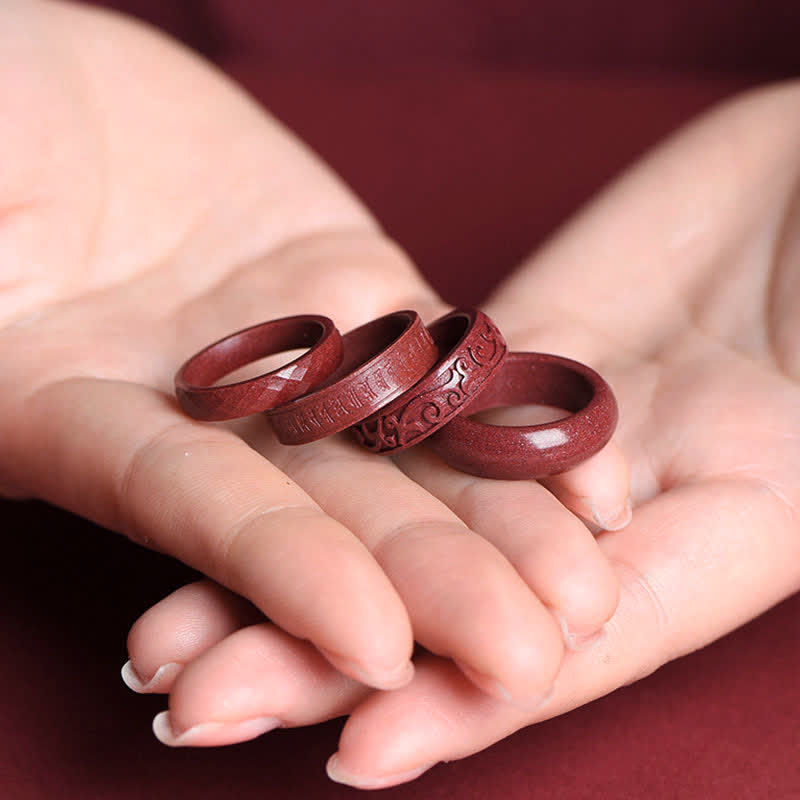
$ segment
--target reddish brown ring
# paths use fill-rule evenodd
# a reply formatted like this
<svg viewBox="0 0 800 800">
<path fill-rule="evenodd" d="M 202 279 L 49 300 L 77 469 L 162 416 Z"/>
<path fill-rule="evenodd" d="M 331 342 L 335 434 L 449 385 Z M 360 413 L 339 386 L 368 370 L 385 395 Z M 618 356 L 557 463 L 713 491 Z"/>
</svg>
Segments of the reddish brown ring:
<svg viewBox="0 0 800 800">
<path fill-rule="evenodd" d="M 204 420 L 223 420 L 246 416 L 290 401 L 318 385 L 332 374 L 342 362 L 343 350 L 341 335 L 331 319 L 320 315 L 297 315 L 266 322 L 241 330 L 213 343 L 197 353 L 184 363 L 175 376 L 176 395 L 183 410 L 192 417 Z M 245 365 L 268 355 L 298 348 L 310 348 L 307 352 L 278 369 L 250 379 L 223 385 L 212 385 L 220 378 Z"/>
<path fill-rule="evenodd" d="M 436 346 L 417 313 L 413 311 L 399 311 L 376 319 L 343 335 L 344 357 L 339 369 L 317 390 L 286 405 L 266 413 L 280 441 L 285 444 L 305 444 L 346 429 L 372 414 L 417 383 L 429 370 L 438 357 Z"/>
<path fill-rule="evenodd" d="M 479 476 L 500 479 L 534 479 L 564 472 L 598 452 L 611 438 L 618 419 L 617 403 L 610 388 L 600 375 L 584 364 L 554 355 L 534 353 L 509 353 L 492 381 L 462 413 L 428 439 L 429 446 L 449 464 L 463 471 Z M 526 426 L 497 426 L 475 421 L 467 416 L 488 408 L 539 403 L 573 412 L 570 416 L 548 423 Z"/>
<path fill-rule="evenodd" d="M 421 442 L 461 412 L 469 400 L 482 390 L 502 363 L 508 349 L 503 336 L 488 316 L 476 309 L 457 309 L 432 322 L 428 328 L 440 354 L 440 358 L 428 374 L 412 388 L 351 429 L 361 444 L 376 453 L 398 452 Z"/>
</svg>

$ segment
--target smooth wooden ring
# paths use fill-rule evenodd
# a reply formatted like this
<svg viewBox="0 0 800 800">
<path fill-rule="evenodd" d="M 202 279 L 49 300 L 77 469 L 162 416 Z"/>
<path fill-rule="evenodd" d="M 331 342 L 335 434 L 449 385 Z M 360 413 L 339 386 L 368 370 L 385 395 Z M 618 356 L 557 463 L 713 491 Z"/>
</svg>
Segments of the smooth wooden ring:
<svg viewBox="0 0 800 800">
<path fill-rule="evenodd" d="M 400 451 L 419 443 L 443 426 L 463 410 L 467 403 L 485 387 L 505 358 L 507 347 L 502 334 L 487 315 L 477 309 L 466 308 L 454 310 L 431 323 L 428 328 L 440 354 L 440 358 L 428 374 L 412 388 L 368 418 L 351 428 L 358 442 L 373 452 L 386 454 Z"/>
<path fill-rule="evenodd" d="M 404 310 L 385 315 L 353 330 L 343 336 L 344 358 L 339 368 L 320 388 L 290 403 L 266 412 L 280 442 L 292 445 L 305 444 L 346 429 L 374 413 L 418 382 L 427 373 L 438 357 L 436 346 L 416 311 Z"/>
<path fill-rule="evenodd" d="M 266 410 L 290 401 L 304 394 L 328 378 L 341 365 L 343 354 L 342 337 L 331 319 L 320 315 L 297 315 L 266 322 L 243 329 L 213 343 L 189 358 L 178 371 L 175 377 L 176 396 L 183 410 L 192 417 L 203 420 L 223 420 L 241 417 Z M 307 352 L 280 368 L 247 380 L 221 385 L 213 385 L 222 377 L 247 364 L 266 356 L 298 348 L 310 348 Z"/>
<path fill-rule="evenodd" d="M 598 452 L 611 438 L 618 420 L 618 407 L 611 389 L 599 374 L 582 363 L 554 355 L 535 353 L 509 353 L 490 384 L 473 400 L 463 412 L 429 438 L 426 442 L 443 460 L 460 470 L 479 476 L 500 479 L 534 479 L 564 472 Z M 553 422 L 527 426 L 499 426 L 476 421 L 468 416 L 489 408 L 526 404 L 548 405 L 571 411 L 571 415 Z"/>
</svg>

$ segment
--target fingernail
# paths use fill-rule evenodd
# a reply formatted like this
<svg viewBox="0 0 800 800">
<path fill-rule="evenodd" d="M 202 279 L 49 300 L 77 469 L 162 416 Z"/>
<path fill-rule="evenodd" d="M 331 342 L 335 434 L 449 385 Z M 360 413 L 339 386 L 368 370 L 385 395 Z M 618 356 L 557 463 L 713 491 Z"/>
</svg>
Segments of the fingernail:
<svg viewBox="0 0 800 800">
<path fill-rule="evenodd" d="M 560 612 L 554 610 L 553 613 L 558 622 L 562 632 L 563 639 L 567 648 L 573 651 L 578 652 L 589 650 L 605 638 L 606 634 L 606 629 L 604 625 L 600 630 L 585 634 L 571 632 L 568 627 L 566 620 Z"/>
<path fill-rule="evenodd" d="M 166 689 L 181 670 L 183 665 L 175 662 L 170 662 L 160 666 L 150 680 L 144 682 L 133 667 L 132 663 L 129 659 L 121 668 L 121 678 L 128 688 L 137 693 L 151 693 Z"/>
<path fill-rule="evenodd" d="M 334 753 L 329 759 L 326 766 L 326 771 L 330 779 L 335 782 L 362 789 L 378 789 L 388 787 L 415 779 L 434 766 L 438 762 L 432 762 L 411 770 L 376 777 L 358 776 L 343 769 L 339 762 L 338 753 Z"/>
<path fill-rule="evenodd" d="M 164 711 L 156 715 L 152 725 L 154 736 L 164 744 L 172 747 L 191 746 L 216 746 L 249 740 L 281 726 L 281 721 L 274 717 L 261 717 L 235 722 L 208 722 L 195 725 L 180 733 L 173 729 L 169 711 Z"/>
<path fill-rule="evenodd" d="M 632 518 L 632 503 L 629 497 L 621 507 L 610 511 L 600 510 L 592 501 L 591 506 L 593 519 L 595 523 L 605 530 L 610 531 L 617 531 L 627 526 L 630 522 Z"/>
<path fill-rule="evenodd" d="M 378 672 L 366 669 L 362 666 L 334 652 L 320 648 L 320 650 L 327 660 L 340 671 L 353 677 L 360 682 L 373 687 L 384 690 L 391 690 L 401 688 L 406 685 L 412 680 L 414 673 L 413 663 L 409 660 L 400 664 L 393 670 Z"/>
<path fill-rule="evenodd" d="M 528 698 L 522 698 L 513 695 L 498 681 L 494 678 L 478 671 L 458 661 L 454 661 L 458 667 L 474 685 L 490 696 L 528 712 L 536 710 L 548 700 L 552 693 L 552 688 L 543 694 L 538 693 Z"/>
</svg>

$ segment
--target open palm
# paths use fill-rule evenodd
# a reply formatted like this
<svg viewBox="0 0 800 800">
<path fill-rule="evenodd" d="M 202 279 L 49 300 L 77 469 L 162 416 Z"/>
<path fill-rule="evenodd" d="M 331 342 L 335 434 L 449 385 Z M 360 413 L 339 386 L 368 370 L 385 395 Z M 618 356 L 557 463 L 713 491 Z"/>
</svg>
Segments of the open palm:
<svg viewBox="0 0 800 800">
<path fill-rule="evenodd" d="M 798 431 L 800 412 L 800 226 L 799 86 L 788 85 L 752 93 L 711 112 L 670 140 L 613 185 L 501 288 L 487 308 L 503 324 L 515 349 L 558 349 L 598 365 L 610 379 L 621 403 L 621 442 L 630 464 L 634 517 L 628 528 L 598 538 L 621 580 L 621 600 L 604 638 L 589 650 L 568 653 L 548 704 L 528 715 L 480 696 L 445 662 L 432 658 L 418 666 L 415 682 L 400 691 L 375 695 L 354 712 L 344 729 L 339 757 L 351 780 L 395 773 L 473 752 L 521 727 L 569 709 L 646 675 L 667 661 L 698 648 L 747 621 L 800 587 L 800 453 Z M 416 479 L 436 492 L 458 491 L 462 478 L 444 476 L 432 463 L 408 458 L 407 468 Z M 476 513 L 490 515 L 496 511 L 489 502 Z"/>
<path fill-rule="evenodd" d="M 219 626 L 206 616 L 192 651 L 167 660 L 188 666 L 182 684 L 200 674 L 201 701 L 173 694 L 171 720 L 162 720 L 162 737 L 213 745 L 236 740 L 278 724 L 274 717 L 231 706 L 223 717 L 206 705 L 222 697 L 213 687 L 238 678 L 224 647 L 240 647 L 251 657 L 266 652 L 262 639 L 276 636 L 359 692 L 400 687 L 412 680 L 414 642 L 451 659 L 489 693 L 530 708 L 542 701 L 558 671 L 566 645 L 599 631 L 616 607 L 619 585 L 608 561 L 569 507 L 611 527 L 626 522 L 627 468 L 615 445 L 556 482 L 583 499 L 560 502 L 536 483 L 521 487 L 521 496 L 562 530 L 557 544 L 525 519 L 509 520 L 505 541 L 492 540 L 465 526 L 459 503 L 453 508 L 386 460 L 361 450 L 342 437 L 295 449 L 277 445 L 260 415 L 235 426 L 198 423 L 180 413 L 172 393 L 172 374 L 189 354 L 223 334 L 272 317 L 309 312 L 328 314 L 344 330 L 392 310 L 415 307 L 427 320 L 447 309 L 344 186 L 286 131 L 223 77 L 164 37 L 114 15 L 61 3 L 6 2 L 0 10 L 3 169 L 0 173 L 0 361 L 0 491 L 9 496 L 35 496 L 60 505 L 193 565 L 212 579 L 199 588 L 213 597 L 202 609 L 223 615 Z M 128 679 L 167 688 L 176 669 L 160 670 L 159 648 L 175 640 L 167 635 L 143 638 L 150 648 L 135 654 Z M 288 708 L 280 721 L 312 721 L 350 708 L 352 692 L 330 702 L 308 693 L 306 709 Z M 226 639 L 245 619 L 260 621 L 244 637 Z M 224 663 L 216 674 L 204 673 L 200 653 Z M 531 556 L 546 551 L 556 567 L 544 572 Z M 519 532 L 528 535 L 529 548 L 518 549 Z"/>
<path fill-rule="evenodd" d="M 132 631 L 130 681 L 144 691 L 170 691 L 170 718 L 160 718 L 159 736 L 173 744 L 221 744 L 249 738 L 279 724 L 306 724 L 349 712 L 333 776 L 371 787 L 407 780 L 437 761 L 473 753 L 513 730 L 596 697 L 732 629 L 798 588 L 798 557 L 798 323 L 791 304 L 800 282 L 793 210 L 797 173 L 797 87 L 762 92 L 714 113 L 626 176 L 517 273 L 487 306 L 515 350 L 549 350 L 590 362 L 610 379 L 622 406 L 620 441 L 630 462 L 634 520 L 626 529 L 593 538 L 567 507 L 611 530 L 626 523 L 627 467 L 614 447 L 549 485 L 478 480 L 451 470 L 425 451 L 408 453 L 394 465 L 337 440 L 295 449 L 279 447 L 257 418 L 234 427 L 200 425 L 182 418 L 170 395 L 175 365 L 211 339 L 266 318 L 304 312 L 328 313 L 344 329 L 395 308 L 417 307 L 427 319 L 445 308 L 342 185 L 275 123 L 212 71 L 161 38 L 111 17 L 57 3 L 8 3 L 0 13 L 5 113 L 0 130 L 8 158 L 0 175 L 1 356 L 0 489 L 7 495 L 44 497 L 182 559 L 214 579 L 181 589 L 146 614 Z M 428 650 L 408 665 L 414 638 Z"/>
<path fill-rule="evenodd" d="M 789 85 L 758 91 L 716 109 L 674 137 L 619 180 L 516 273 L 492 298 L 486 309 L 502 325 L 513 348 L 562 352 L 596 365 L 611 380 L 621 404 L 620 440 L 630 463 L 634 518 L 624 530 L 600 535 L 598 541 L 621 582 L 620 604 L 601 636 L 567 652 L 550 698 L 536 710 L 520 709 L 477 690 L 450 661 L 426 653 L 417 657 L 414 682 L 397 691 L 364 694 L 363 688 L 323 669 L 291 642 L 274 641 L 271 655 L 281 652 L 290 680 L 269 669 L 264 683 L 257 677 L 263 658 L 219 688 L 216 701 L 204 706 L 210 678 L 257 626 L 229 634 L 244 618 L 209 586 L 185 587 L 146 614 L 133 630 L 131 653 L 148 657 L 147 633 L 177 628 L 204 601 L 208 648 L 172 685 L 172 704 L 199 703 L 208 717 L 241 685 L 259 691 L 256 705 L 291 722 L 301 696 L 315 685 L 319 720 L 334 706 L 328 699 L 350 693 L 350 714 L 330 775 L 355 785 L 378 788 L 414 778 L 434 763 L 474 753 L 523 726 L 577 706 L 647 674 L 669 660 L 707 644 L 770 607 L 800 587 L 799 533 L 800 473 L 797 426 L 800 410 L 800 319 L 795 308 L 800 286 L 798 85 Z M 397 460 L 407 473 L 451 506 L 468 525 L 500 540 L 510 515 L 524 515 L 519 486 L 507 482 L 490 487 L 442 466 L 435 457 L 417 449 Z M 182 644 L 174 632 L 157 648 L 161 662 L 180 659 Z M 565 502 L 579 502 L 564 485 L 550 486 Z M 548 555 L 539 553 L 545 571 Z"/>
</svg>

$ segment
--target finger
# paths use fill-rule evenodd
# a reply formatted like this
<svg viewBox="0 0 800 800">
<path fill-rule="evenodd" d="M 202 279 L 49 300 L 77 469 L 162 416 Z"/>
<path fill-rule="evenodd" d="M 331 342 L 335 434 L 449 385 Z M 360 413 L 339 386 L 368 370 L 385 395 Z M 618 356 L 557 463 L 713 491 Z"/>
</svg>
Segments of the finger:
<svg viewBox="0 0 800 800">
<path fill-rule="evenodd" d="M 577 466 L 565 472 L 540 481 L 569 509 L 602 530 L 617 530 L 627 525 L 631 518 L 630 486 L 628 462 L 620 446 L 613 439 L 597 453 Z M 481 420 L 490 424 L 506 426 L 539 424 L 563 417 L 563 411 L 539 406 L 516 406 L 488 410 L 477 415 Z"/>
<path fill-rule="evenodd" d="M 479 731 L 485 724 L 494 732 L 502 728 L 509 733 L 525 725 L 530 714 L 487 695 L 465 678 L 451 662 L 434 656 L 418 658 L 414 684 L 387 697 L 373 696 L 366 698 L 351 714 L 340 737 L 339 750 L 328 759 L 327 772 L 332 780 L 361 789 L 380 789 L 413 780 L 440 761 L 466 757 L 477 750 L 476 741 L 483 739 Z"/>
<path fill-rule="evenodd" d="M 175 411 L 174 401 L 152 390 L 121 382 L 75 379 L 51 385 L 37 393 L 27 404 L 29 428 L 21 435 L 26 447 L 17 447 L 35 493 L 173 555 L 252 602 L 273 621 L 297 637 L 310 639 L 320 648 L 335 654 L 340 668 L 372 685 L 391 688 L 409 680 L 412 637 L 408 617 L 398 594 L 363 544 L 341 524 L 331 518 L 296 484 L 226 429 L 188 421 Z M 36 446 L 47 447 L 49 470 L 37 470 Z"/>
<path fill-rule="evenodd" d="M 371 697 L 353 712 L 342 734 L 339 752 L 333 765 L 334 777 L 354 785 L 391 785 L 439 761 L 460 758 L 483 749 L 521 727 L 567 711 L 648 674 L 667 661 L 697 649 L 754 617 L 793 591 L 800 582 L 800 549 L 793 512 L 766 487 L 740 480 L 721 480 L 675 490 L 641 506 L 627 530 L 603 537 L 604 548 L 616 566 L 622 585 L 620 605 L 608 626 L 608 636 L 595 648 L 566 655 L 552 698 L 539 710 L 528 714 L 478 693 L 462 680 L 455 669 L 442 660 L 418 661 L 414 683 L 398 691 Z"/>
<path fill-rule="evenodd" d="M 628 461 L 619 445 L 613 439 L 599 452 L 584 462 L 566 472 L 541 481 L 559 500 L 564 506 L 602 530 L 615 531 L 624 528 L 632 518 Z"/>
<path fill-rule="evenodd" d="M 310 643 L 297 640 L 269 623 L 262 623 L 236 631 L 189 664 L 175 681 L 170 697 L 169 711 L 158 714 L 153 723 L 154 733 L 162 742 L 171 746 L 217 746 L 248 740 L 277 727 L 290 727 L 314 724 L 347 713 L 372 690 L 335 670 Z"/>
<path fill-rule="evenodd" d="M 477 478 L 448 467 L 434 453 L 421 449 L 397 455 L 398 462 L 410 477 L 444 501 L 463 521 L 500 551 L 541 601 L 551 610 L 561 626 L 565 643 L 572 648 L 588 646 L 614 612 L 618 599 L 618 581 L 608 561 L 589 530 L 546 489 L 534 481 L 506 481 Z"/>
<path fill-rule="evenodd" d="M 239 628 L 254 624 L 263 619 L 263 614 L 243 598 L 208 580 L 201 580 L 180 588 L 146 611 L 133 625 L 128 635 L 127 648 L 130 657 L 122 669 L 122 677 L 127 686 L 137 693 L 167 693 L 183 667 Z"/>
<path fill-rule="evenodd" d="M 453 658 L 486 692 L 527 707 L 537 704 L 549 689 L 562 657 L 561 633 L 551 615 L 498 550 L 471 531 L 439 500 L 402 474 L 389 460 L 378 458 L 343 439 L 333 439 L 298 448 L 269 449 L 269 453 L 295 481 L 315 497 L 325 511 L 358 535 L 394 584 L 407 609 L 417 641 L 430 650 Z"/>
</svg>

